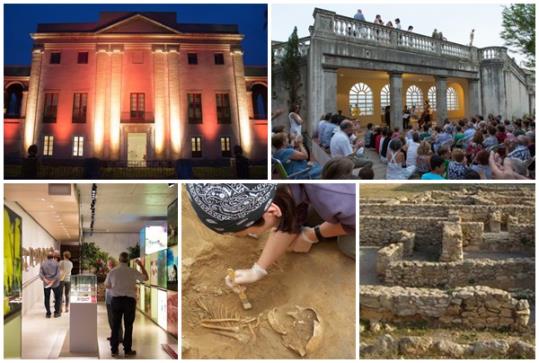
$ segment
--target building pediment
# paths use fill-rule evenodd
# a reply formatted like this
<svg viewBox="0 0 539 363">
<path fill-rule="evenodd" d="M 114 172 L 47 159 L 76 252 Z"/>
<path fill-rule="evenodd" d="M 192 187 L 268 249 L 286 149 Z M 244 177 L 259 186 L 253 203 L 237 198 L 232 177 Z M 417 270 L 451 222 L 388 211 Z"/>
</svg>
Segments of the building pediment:
<svg viewBox="0 0 539 363">
<path fill-rule="evenodd" d="M 135 15 L 109 25 L 96 31 L 99 34 L 178 34 L 179 31 L 157 21 L 140 14 L 135 14 Z"/>
</svg>

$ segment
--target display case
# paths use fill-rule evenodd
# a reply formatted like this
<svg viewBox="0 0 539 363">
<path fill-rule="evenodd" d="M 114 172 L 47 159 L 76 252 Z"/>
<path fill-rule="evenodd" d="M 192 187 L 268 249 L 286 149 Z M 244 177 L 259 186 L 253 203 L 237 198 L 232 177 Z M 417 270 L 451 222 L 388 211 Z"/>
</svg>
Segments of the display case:
<svg viewBox="0 0 539 363">
<path fill-rule="evenodd" d="M 95 275 L 87 274 L 81 275 L 75 275 L 71 276 L 71 303 L 97 303 L 97 278 Z"/>
</svg>

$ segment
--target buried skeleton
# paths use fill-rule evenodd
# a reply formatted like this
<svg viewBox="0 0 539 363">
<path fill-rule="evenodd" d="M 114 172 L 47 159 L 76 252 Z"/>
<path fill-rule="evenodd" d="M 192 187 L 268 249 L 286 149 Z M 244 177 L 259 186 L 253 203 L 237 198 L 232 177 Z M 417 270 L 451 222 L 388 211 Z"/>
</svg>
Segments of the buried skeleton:
<svg viewBox="0 0 539 363">
<path fill-rule="evenodd" d="M 201 224 L 184 191 L 183 195 L 182 284 L 183 288 L 182 301 L 182 358 L 355 358 L 355 262 L 340 251 L 334 238 L 315 244 L 308 253 L 285 253 L 267 268 L 267 276 L 253 283 L 232 285 L 225 283 L 225 277 L 231 274 L 229 267 L 240 268 L 248 266 L 260 256 L 267 242 L 267 232 L 255 239 L 252 235 L 242 237 L 216 234 Z"/>
</svg>

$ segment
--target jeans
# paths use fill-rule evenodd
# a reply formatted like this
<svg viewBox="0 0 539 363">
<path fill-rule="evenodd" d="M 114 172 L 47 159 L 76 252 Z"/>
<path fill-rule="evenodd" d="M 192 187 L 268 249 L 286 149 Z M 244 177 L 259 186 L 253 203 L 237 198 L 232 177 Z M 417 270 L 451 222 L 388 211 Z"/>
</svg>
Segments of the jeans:
<svg viewBox="0 0 539 363">
<path fill-rule="evenodd" d="M 109 326 L 111 330 L 111 336 L 112 338 L 113 324 L 113 317 L 112 304 L 106 304 L 108 320 Z M 123 324 L 120 323 L 119 340 L 121 341 L 123 338 L 123 327 L 122 329 Z"/>
<path fill-rule="evenodd" d="M 70 292 L 71 282 L 69 281 L 62 281 L 60 286 L 61 290 L 60 295 L 61 297 L 63 293 L 65 297 L 65 305 L 66 307 L 69 306 L 70 298 Z"/>
<path fill-rule="evenodd" d="M 54 302 L 54 313 L 56 314 L 60 314 L 61 312 L 61 300 L 62 296 L 61 285 L 54 287 L 44 288 L 44 302 L 46 311 L 49 316 L 51 314 L 50 307 L 50 295 L 52 289 L 52 293 L 53 291 L 55 301 Z"/>
<path fill-rule="evenodd" d="M 111 302 L 112 312 L 112 331 L 110 343 L 112 353 L 117 353 L 120 337 L 120 328 L 123 318 L 124 328 L 123 344 L 125 352 L 130 352 L 132 349 L 132 333 L 136 310 L 136 299 L 131 297 L 123 296 L 121 297 L 113 297 Z"/>
</svg>

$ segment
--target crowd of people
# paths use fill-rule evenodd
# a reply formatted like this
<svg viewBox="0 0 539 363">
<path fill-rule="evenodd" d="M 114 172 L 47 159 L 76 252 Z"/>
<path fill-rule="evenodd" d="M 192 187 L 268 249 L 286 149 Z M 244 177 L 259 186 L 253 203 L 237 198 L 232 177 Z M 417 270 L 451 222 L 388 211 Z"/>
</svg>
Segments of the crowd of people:
<svg viewBox="0 0 539 363">
<path fill-rule="evenodd" d="M 386 179 L 406 179 L 410 178 L 459 180 L 466 179 L 523 179 L 535 177 L 535 122 L 532 118 L 517 119 L 512 121 L 490 114 L 485 120 L 480 114 L 468 119 L 464 118 L 457 121 L 444 120 L 441 125 L 434 125 L 430 122 L 415 124 L 403 130 L 381 127 L 373 128 L 369 123 L 365 137 L 365 144 L 377 152 L 382 162 L 387 163 Z"/>
<path fill-rule="evenodd" d="M 430 117 L 422 117 L 416 122 L 407 124 L 403 129 L 397 128 L 391 129 L 388 125 L 376 126 L 370 123 L 362 130 L 359 121 L 350 117 L 345 117 L 342 112 L 323 114 L 313 135 L 306 135 L 303 129 L 303 120 L 296 105 L 288 114 L 290 127 L 273 127 L 272 137 L 273 161 L 281 164 L 290 178 L 299 179 L 374 179 L 373 162 L 378 162 L 385 165 L 385 179 L 393 180 L 412 179 L 447 179 L 452 180 L 475 179 L 518 179 L 535 178 L 535 119 L 528 117 L 512 121 L 490 114 L 486 119 L 480 115 L 453 121 L 433 122 Z M 324 161 L 322 166 L 313 156 L 312 149 L 315 145 L 326 152 L 328 161 Z M 313 141 L 309 149 L 305 144 L 305 137 Z"/>
</svg>

